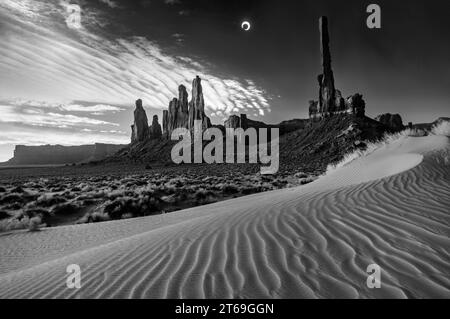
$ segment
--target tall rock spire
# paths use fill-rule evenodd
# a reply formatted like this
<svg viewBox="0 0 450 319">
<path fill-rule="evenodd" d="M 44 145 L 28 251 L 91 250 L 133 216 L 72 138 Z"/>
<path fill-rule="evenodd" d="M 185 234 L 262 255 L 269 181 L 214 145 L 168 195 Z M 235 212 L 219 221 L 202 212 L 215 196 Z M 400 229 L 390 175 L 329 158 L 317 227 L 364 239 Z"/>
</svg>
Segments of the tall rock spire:
<svg viewBox="0 0 450 319">
<path fill-rule="evenodd" d="M 328 20 L 326 16 L 322 16 L 319 20 L 320 42 L 323 73 L 318 76 L 319 86 L 320 86 L 319 97 L 319 112 L 324 115 L 335 112 L 335 92 L 334 79 L 333 72 L 331 66 L 331 57 L 330 48 L 329 44 L 330 40 L 328 29 Z"/>
<path fill-rule="evenodd" d="M 135 102 L 136 107 L 134 111 L 134 123 L 132 126 L 132 142 L 140 142 L 145 140 L 149 136 L 149 132 L 148 121 L 146 113 L 142 105 L 142 101 L 143 100 L 139 99 Z"/>
<path fill-rule="evenodd" d="M 191 100 L 189 103 L 189 129 L 192 131 L 194 128 L 194 120 L 202 120 L 202 128 L 205 129 L 211 127 L 211 123 L 209 118 L 206 115 L 204 111 L 204 99 L 202 89 L 201 80 L 199 76 L 196 76 L 192 83 L 192 93 Z"/>
</svg>

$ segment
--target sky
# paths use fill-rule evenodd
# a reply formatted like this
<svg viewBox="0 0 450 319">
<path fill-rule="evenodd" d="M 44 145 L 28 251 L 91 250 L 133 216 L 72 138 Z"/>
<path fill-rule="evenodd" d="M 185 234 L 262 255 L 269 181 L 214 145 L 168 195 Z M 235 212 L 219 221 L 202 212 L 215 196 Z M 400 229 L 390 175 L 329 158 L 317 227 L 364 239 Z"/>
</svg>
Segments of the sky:
<svg viewBox="0 0 450 319">
<path fill-rule="evenodd" d="M 331 54 L 336 86 L 346 96 L 360 92 L 366 101 L 367 115 L 372 117 L 385 112 L 399 113 L 405 122 L 430 122 L 441 116 L 449 116 L 450 92 L 450 44 L 447 17 L 450 7 L 447 1 L 372 1 L 350 0 L 343 1 L 209 0 L 41 0 L 1 0 L 0 6 L 0 162 L 11 158 L 15 144 L 35 145 L 46 144 L 78 145 L 96 143 L 129 143 L 135 99 L 141 98 L 149 119 L 156 113 L 161 120 L 162 111 L 177 94 L 178 85 L 184 84 L 190 93 L 192 79 L 198 74 L 202 79 L 207 114 L 214 123 L 220 123 L 231 114 L 247 113 L 250 118 L 272 123 L 294 118 L 307 118 L 309 100 L 318 98 L 317 74 L 321 73 L 318 19 L 322 14 L 328 16 L 331 41 Z M 381 6 L 381 29 L 370 29 L 366 27 L 367 6 L 374 2 Z M 70 18 L 75 6 L 80 9 L 80 23 Z M 243 21 L 251 22 L 251 29 L 245 32 L 240 26 Z"/>
</svg>

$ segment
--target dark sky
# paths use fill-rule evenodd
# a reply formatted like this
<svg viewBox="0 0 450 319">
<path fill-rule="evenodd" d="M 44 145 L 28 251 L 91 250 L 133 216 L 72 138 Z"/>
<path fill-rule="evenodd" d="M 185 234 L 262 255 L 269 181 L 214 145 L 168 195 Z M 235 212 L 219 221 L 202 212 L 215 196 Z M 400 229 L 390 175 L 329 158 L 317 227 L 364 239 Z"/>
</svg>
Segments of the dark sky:
<svg viewBox="0 0 450 319">
<path fill-rule="evenodd" d="M 366 28 L 366 6 L 374 1 L 361 1 L 355 0 L 335 1 L 207 0 L 179 0 L 170 5 L 152 1 L 144 8 L 136 3 L 133 7 L 137 12 L 132 19 L 136 26 L 131 28 L 133 33 L 140 29 L 143 35 L 163 39 L 175 33 L 184 34 L 183 49 L 208 61 L 216 68 L 216 72 L 226 71 L 240 77 L 247 77 L 252 79 L 274 98 L 271 102 L 272 112 L 267 115 L 269 121 L 275 122 L 288 118 L 306 116 L 307 101 L 312 98 L 317 99 L 316 75 L 320 73 L 318 19 L 322 15 L 328 15 L 330 23 L 331 46 L 336 85 L 346 96 L 359 91 L 365 96 L 369 115 L 376 115 L 383 112 L 398 112 L 408 121 L 431 121 L 440 116 L 448 116 L 450 77 L 450 28 L 448 20 L 450 5 L 448 1 L 375 1 L 382 9 L 382 28 L 378 30 Z M 252 24 L 251 32 L 243 32 L 240 28 L 240 22 L 247 18 Z M 184 12 L 184 15 L 174 15 L 174 12 Z M 122 19 L 131 19 L 124 15 Z"/>
</svg>

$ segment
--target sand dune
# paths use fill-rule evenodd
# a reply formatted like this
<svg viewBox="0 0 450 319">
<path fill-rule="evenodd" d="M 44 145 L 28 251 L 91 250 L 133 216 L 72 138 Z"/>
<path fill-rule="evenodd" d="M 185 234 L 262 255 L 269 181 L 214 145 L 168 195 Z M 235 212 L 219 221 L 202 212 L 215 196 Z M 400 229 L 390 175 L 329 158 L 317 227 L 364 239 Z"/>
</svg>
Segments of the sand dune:
<svg viewBox="0 0 450 319">
<path fill-rule="evenodd" d="M 391 298 L 426 297 L 450 298 L 450 187 L 450 144 L 447 136 L 404 137 L 352 162 L 305 186 L 253 195 L 169 214 L 128 220 L 52 228 L 33 233 L 24 231 L 0 236 L 0 298 L 205 298 L 360 298 L 383 297 Z M 377 263 L 382 268 L 381 289 L 370 289 L 366 287 L 367 265 Z M 81 266 L 81 289 L 67 289 L 66 284 L 66 266 L 74 263 Z"/>
</svg>

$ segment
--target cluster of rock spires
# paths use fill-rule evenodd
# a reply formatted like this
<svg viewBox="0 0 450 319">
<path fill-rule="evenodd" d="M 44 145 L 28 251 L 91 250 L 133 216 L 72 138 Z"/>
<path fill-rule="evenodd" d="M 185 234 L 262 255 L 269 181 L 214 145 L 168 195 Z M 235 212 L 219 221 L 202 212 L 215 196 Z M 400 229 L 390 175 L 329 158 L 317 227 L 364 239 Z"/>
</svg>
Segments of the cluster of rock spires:
<svg viewBox="0 0 450 319">
<path fill-rule="evenodd" d="M 178 99 L 174 98 L 169 104 L 169 109 L 163 111 L 163 136 L 170 137 L 174 129 L 179 128 L 185 128 L 191 131 L 194 129 L 194 120 L 201 120 L 203 129 L 211 128 L 211 122 L 205 113 L 205 106 L 200 76 L 196 76 L 192 83 L 192 92 L 191 101 L 188 102 L 188 94 L 185 85 L 180 85 L 178 89 Z"/>
<path fill-rule="evenodd" d="M 163 110 L 163 123 L 162 128 L 158 121 L 158 116 L 154 114 L 151 126 L 149 127 L 146 113 L 142 106 L 142 102 L 140 99 L 136 101 L 136 108 L 134 112 L 134 123 L 131 127 L 132 131 L 131 141 L 132 143 L 144 141 L 148 139 L 158 139 L 162 137 L 168 138 L 176 128 L 185 128 L 192 131 L 194 127 L 194 120 L 201 120 L 203 129 L 211 128 L 211 122 L 209 118 L 205 113 L 205 106 L 200 76 L 196 76 L 192 83 L 192 96 L 190 101 L 187 101 L 189 97 L 185 85 L 180 85 L 178 89 L 178 98 L 174 98 L 170 101 L 168 110 Z"/>
<path fill-rule="evenodd" d="M 319 97 L 318 101 L 312 100 L 309 103 L 309 115 L 311 119 L 321 118 L 335 114 L 348 113 L 354 114 L 359 117 L 365 116 L 365 103 L 361 94 L 357 93 L 344 99 L 341 92 L 335 88 L 334 77 L 331 65 L 330 40 L 328 29 L 328 22 L 327 17 L 324 16 L 319 19 L 320 41 L 322 64 L 323 72 L 318 76 L 319 90 Z"/>
</svg>

